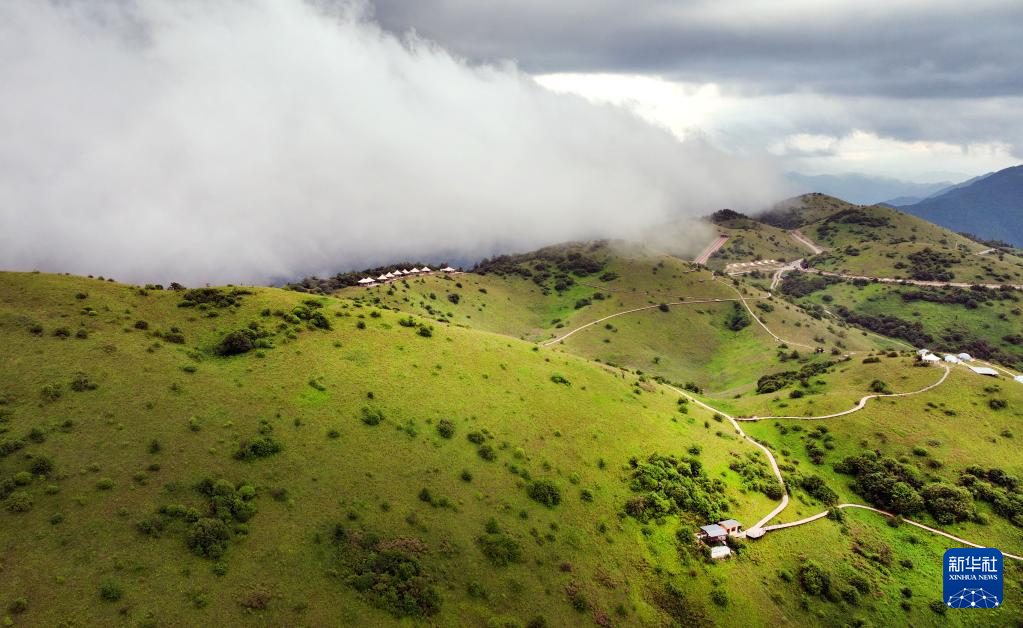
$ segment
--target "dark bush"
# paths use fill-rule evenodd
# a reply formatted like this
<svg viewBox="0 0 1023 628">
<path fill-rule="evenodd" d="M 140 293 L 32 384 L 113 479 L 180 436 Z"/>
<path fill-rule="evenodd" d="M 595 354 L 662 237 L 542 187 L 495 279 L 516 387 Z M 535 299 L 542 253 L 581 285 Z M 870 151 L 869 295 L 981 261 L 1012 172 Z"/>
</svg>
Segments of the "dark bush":
<svg viewBox="0 0 1023 628">
<path fill-rule="evenodd" d="M 197 555 L 212 559 L 219 558 L 226 550 L 230 536 L 230 532 L 226 524 L 220 518 L 205 517 L 198 520 L 189 528 L 186 539 L 188 547 Z"/>
<path fill-rule="evenodd" d="M 561 500 L 560 489 L 552 482 L 545 479 L 541 479 L 530 483 L 527 488 L 528 495 L 535 501 L 549 507 L 553 507 L 559 504 Z"/>
<path fill-rule="evenodd" d="M 243 354 L 255 348 L 255 340 L 250 330 L 239 330 L 229 333 L 219 342 L 216 348 L 216 352 L 222 356 L 229 356 Z"/>
<path fill-rule="evenodd" d="M 282 451 L 283 447 L 280 442 L 269 436 L 250 441 L 242 440 L 239 444 L 237 449 L 233 455 L 236 460 L 249 461 L 274 455 Z"/>
<path fill-rule="evenodd" d="M 452 438 L 455 432 L 455 425 L 450 419 L 441 419 L 437 425 L 437 431 L 440 436 L 446 439 Z"/>
<path fill-rule="evenodd" d="M 488 533 L 477 538 L 477 544 L 484 555 L 493 565 L 500 567 L 513 563 L 523 562 L 523 552 L 521 544 L 509 535 L 501 533 L 493 534 Z"/>
<path fill-rule="evenodd" d="M 100 597 L 103 601 L 112 602 L 119 601 L 123 596 L 123 590 L 119 584 L 114 581 L 108 580 L 100 584 L 99 593 Z"/>
<path fill-rule="evenodd" d="M 384 413 L 378 409 L 366 407 L 362 407 L 360 412 L 361 414 L 361 419 L 364 424 L 374 426 L 380 424 L 385 418 Z"/>
</svg>

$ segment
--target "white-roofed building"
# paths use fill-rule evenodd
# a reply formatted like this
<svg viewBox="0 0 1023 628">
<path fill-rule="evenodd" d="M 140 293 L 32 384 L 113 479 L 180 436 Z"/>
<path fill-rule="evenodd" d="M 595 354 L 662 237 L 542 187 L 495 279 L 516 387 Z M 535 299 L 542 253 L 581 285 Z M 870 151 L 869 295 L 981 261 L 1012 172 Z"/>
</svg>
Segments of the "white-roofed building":
<svg viewBox="0 0 1023 628">
<path fill-rule="evenodd" d="M 987 367 L 978 367 L 970 366 L 969 368 L 976 373 L 981 375 L 993 377 L 998 377 L 999 375 L 997 371 L 991 368 Z"/>
<path fill-rule="evenodd" d="M 917 355 L 922 356 L 929 354 L 931 352 L 927 349 L 920 349 L 916 351 Z"/>
<path fill-rule="evenodd" d="M 368 284 L 375 283 L 375 280 L 371 278 L 367 277 L 359 280 L 358 283 L 364 285 Z"/>
<path fill-rule="evenodd" d="M 722 559 L 726 558 L 730 556 L 731 552 L 730 548 L 726 545 L 716 546 L 710 548 L 710 557 L 713 559 Z"/>
<path fill-rule="evenodd" d="M 959 363 L 961 360 L 957 357 L 953 355 L 949 354 L 944 356 L 944 360 L 949 363 Z"/>
<path fill-rule="evenodd" d="M 966 353 L 959 353 L 957 357 L 962 361 L 973 361 L 973 357 Z"/>
<path fill-rule="evenodd" d="M 452 267 L 448 266 L 440 270 L 443 272 L 455 272 L 456 269 Z"/>
<path fill-rule="evenodd" d="M 1023 384 L 1023 375 L 1018 375 L 1013 378 L 1016 382 Z"/>
<path fill-rule="evenodd" d="M 392 277 L 388 274 L 389 275 L 382 275 L 377 278 L 378 281 L 385 281 L 391 278 Z"/>
<path fill-rule="evenodd" d="M 429 268 L 430 267 L 425 266 L 421 269 L 420 268 L 420 272 L 425 273 L 429 273 L 433 271 Z"/>
<path fill-rule="evenodd" d="M 421 269 L 414 267 L 408 272 L 413 273 L 419 273 Z"/>
<path fill-rule="evenodd" d="M 926 354 L 921 357 L 922 360 L 929 363 L 936 363 L 941 361 L 941 358 L 933 354 Z"/>
</svg>

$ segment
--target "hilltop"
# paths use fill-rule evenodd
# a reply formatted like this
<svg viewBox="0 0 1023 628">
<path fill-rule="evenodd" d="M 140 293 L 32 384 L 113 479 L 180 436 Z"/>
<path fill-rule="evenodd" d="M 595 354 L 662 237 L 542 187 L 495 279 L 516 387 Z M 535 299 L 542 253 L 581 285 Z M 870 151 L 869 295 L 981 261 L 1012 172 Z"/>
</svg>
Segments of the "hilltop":
<svg viewBox="0 0 1023 628">
<path fill-rule="evenodd" d="M 942 193 L 925 199 L 917 203 L 900 206 L 900 210 L 959 232 L 968 232 L 989 240 L 1000 240 L 1017 247 L 1023 247 L 1023 165 L 1009 168 L 981 177 L 967 185 L 957 186 Z"/>
</svg>

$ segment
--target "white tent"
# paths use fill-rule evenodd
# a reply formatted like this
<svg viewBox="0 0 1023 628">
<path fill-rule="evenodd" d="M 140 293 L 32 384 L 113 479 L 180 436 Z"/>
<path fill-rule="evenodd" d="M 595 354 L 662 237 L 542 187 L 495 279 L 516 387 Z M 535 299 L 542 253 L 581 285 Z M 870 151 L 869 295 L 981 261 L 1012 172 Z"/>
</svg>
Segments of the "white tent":
<svg viewBox="0 0 1023 628">
<path fill-rule="evenodd" d="M 454 272 L 456 269 L 449 266 L 448 266 L 440 270 L 442 270 L 442 272 Z"/>
<path fill-rule="evenodd" d="M 975 367 L 971 366 L 969 368 L 978 374 L 988 376 L 995 377 L 999 376 L 997 371 L 991 368 L 987 367 Z"/>
<path fill-rule="evenodd" d="M 969 354 L 965 353 L 959 353 L 957 357 L 962 361 L 971 361 L 974 359 Z"/>
<path fill-rule="evenodd" d="M 361 279 L 357 282 L 360 284 L 365 284 L 374 283 L 375 281 L 374 279 L 370 278 L 365 278 Z"/>
<path fill-rule="evenodd" d="M 415 267 L 408 272 L 413 273 L 419 273 L 420 271 L 421 270 Z"/>
<path fill-rule="evenodd" d="M 378 281 L 385 281 L 390 278 L 390 275 L 382 275 L 377 278 Z"/>
<path fill-rule="evenodd" d="M 1019 375 L 1014 377 L 1014 381 L 1023 384 L 1023 375 Z"/>
<path fill-rule="evenodd" d="M 945 361 L 951 363 L 958 363 L 961 361 L 956 356 L 952 355 L 945 355 L 944 358 Z"/>
<path fill-rule="evenodd" d="M 922 360 L 928 362 L 933 363 L 940 362 L 941 358 L 933 354 L 927 354 L 922 356 Z"/>
<path fill-rule="evenodd" d="M 426 273 L 432 272 L 432 271 L 429 267 L 425 266 L 421 269 L 421 272 Z"/>
<path fill-rule="evenodd" d="M 930 353 L 930 351 L 926 349 L 920 349 L 916 351 L 919 356 L 924 356 Z"/>
<path fill-rule="evenodd" d="M 731 554 L 729 546 L 714 546 L 710 548 L 710 555 L 712 559 L 722 559 L 727 557 Z"/>
<path fill-rule="evenodd" d="M 386 279 L 390 279 L 394 277 L 395 275 L 391 272 L 389 272 L 385 275 L 382 276 Z"/>
</svg>

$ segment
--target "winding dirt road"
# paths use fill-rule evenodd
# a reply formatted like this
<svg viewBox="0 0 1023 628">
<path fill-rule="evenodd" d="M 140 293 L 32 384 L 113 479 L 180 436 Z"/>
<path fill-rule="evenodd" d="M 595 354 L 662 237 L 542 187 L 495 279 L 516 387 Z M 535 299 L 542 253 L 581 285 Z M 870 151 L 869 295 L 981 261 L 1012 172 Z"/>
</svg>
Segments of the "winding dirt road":
<svg viewBox="0 0 1023 628">
<path fill-rule="evenodd" d="M 921 394 L 937 387 L 944 383 L 950 374 L 951 370 L 947 365 L 943 365 L 944 372 L 938 381 L 918 390 L 900 393 L 876 394 L 867 395 L 860 399 L 856 406 L 848 410 L 827 415 L 815 416 L 768 416 L 760 417 L 756 416 L 748 417 L 736 417 L 737 421 L 755 422 L 764 420 L 779 419 L 804 420 L 820 420 L 840 417 L 854 413 L 863 409 L 869 400 L 878 398 L 897 397 L 903 397 Z"/>
</svg>

